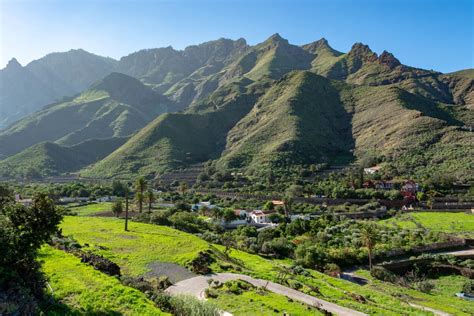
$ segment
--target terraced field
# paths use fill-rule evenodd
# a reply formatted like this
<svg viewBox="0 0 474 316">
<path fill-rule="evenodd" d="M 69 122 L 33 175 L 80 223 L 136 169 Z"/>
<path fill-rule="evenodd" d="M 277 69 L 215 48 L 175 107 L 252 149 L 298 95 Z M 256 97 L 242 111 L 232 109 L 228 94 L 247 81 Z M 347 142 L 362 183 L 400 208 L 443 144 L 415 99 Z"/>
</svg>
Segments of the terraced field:
<svg viewBox="0 0 474 316">
<path fill-rule="evenodd" d="M 101 314 L 106 315 L 169 315 L 159 310 L 142 292 L 123 285 L 116 278 L 108 276 L 83 263 L 77 258 L 60 250 L 46 246 L 41 249 L 39 260 L 43 262 L 42 269 L 46 275 L 56 303 L 45 312 L 49 315 L 97 315 Z"/>
<path fill-rule="evenodd" d="M 106 257 L 119 264 L 124 274 L 135 275 L 142 275 L 150 271 L 149 265 L 154 262 L 169 262 L 184 265 L 196 257 L 199 252 L 209 250 L 214 254 L 215 262 L 210 265 L 214 272 L 228 272 L 241 273 L 260 278 L 278 282 L 278 270 L 280 266 L 292 264 L 290 260 L 270 260 L 251 254 L 233 249 L 228 257 L 222 253 L 223 247 L 210 244 L 196 236 L 167 227 L 133 222 L 130 223 L 130 232 L 123 232 L 123 220 L 113 218 L 85 217 L 75 217 L 66 217 L 61 227 L 65 235 L 71 235 L 82 244 L 89 243 L 89 249 Z M 461 315 L 465 314 L 463 304 L 444 304 L 444 296 L 437 296 L 416 291 L 405 291 L 403 298 L 389 291 L 390 286 L 359 285 L 343 280 L 331 277 L 313 270 L 309 270 L 310 276 L 294 275 L 290 277 L 290 283 L 298 282 L 302 285 L 300 291 L 316 296 L 328 301 L 369 314 L 382 315 L 431 315 L 431 312 L 421 310 L 408 304 L 415 301 L 417 305 L 437 306 L 439 310 Z M 365 297 L 364 303 L 356 299 L 356 294 Z M 318 287 L 318 294 L 311 290 Z M 223 310 L 227 303 L 221 302 Z"/>
<path fill-rule="evenodd" d="M 443 212 L 413 212 L 391 218 L 383 222 L 389 225 L 397 226 L 403 228 L 413 229 L 421 226 L 429 230 L 449 233 L 453 233 L 457 235 L 474 238 L 474 214 Z"/>
</svg>

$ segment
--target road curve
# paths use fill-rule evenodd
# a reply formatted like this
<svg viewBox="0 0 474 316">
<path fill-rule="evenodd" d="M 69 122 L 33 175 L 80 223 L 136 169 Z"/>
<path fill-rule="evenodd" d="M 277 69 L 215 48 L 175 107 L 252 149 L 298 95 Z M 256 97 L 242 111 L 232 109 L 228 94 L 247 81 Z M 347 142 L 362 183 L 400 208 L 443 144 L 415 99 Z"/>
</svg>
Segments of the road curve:
<svg viewBox="0 0 474 316">
<path fill-rule="evenodd" d="M 194 296 L 200 299 L 204 299 L 204 290 L 209 287 L 207 281 L 210 279 L 217 280 L 223 282 L 240 279 L 248 282 L 255 286 L 259 286 L 266 287 L 269 291 L 286 296 L 290 298 L 313 306 L 317 306 L 330 312 L 337 315 L 345 316 L 366 315 L 366 314 L 314 297 L 304 293 L 276 283 L 260 279 L 256 279 L 246 275 L 230 273 L 220 273 L 195 277 L 178 282 L 165 290 L 171 295 L 185 294 Z"/>
</svg>

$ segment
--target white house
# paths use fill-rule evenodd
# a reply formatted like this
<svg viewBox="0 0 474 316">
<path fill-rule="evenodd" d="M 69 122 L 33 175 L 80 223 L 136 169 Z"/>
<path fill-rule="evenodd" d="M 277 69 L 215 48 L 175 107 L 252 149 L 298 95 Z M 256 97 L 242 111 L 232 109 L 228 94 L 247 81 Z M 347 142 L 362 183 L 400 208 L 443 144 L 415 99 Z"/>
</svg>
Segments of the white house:
<svg viewBox="0 0 474 316">
<path fill-rule="evenodd" d="M 382 167 L 377 166 L 373 166 L 375 167 L 365 168 L 364 169 L 364 173 L 367 174 L 374 174 L 379 172 L 381 168 Z"/>
<path fill-rule="evenodd" d="M 196 211 L 204 207 L 209 208 L 207 209 L 212 209 L 217 207 L 217 205 L 214 205 L 209 202 L 200 202 L 196 204 L 195 203 L 192 207 L 192 210 Z"/>
<path fill-rule="evenodd" d="M 95 200 L 98 202 L 112 202 L 116 200 L 117 198 L 117 196 L 103 196 L 105 197 L 100 197 Z"/>
<path fill-rule="evenodd" d="M 255 210 L 251 212 L 250 212 L 249 216 L 251 220 L 251 222 L 258 224 L 260 224 L 271 223 L 270 219 L 270 215 L 275 213 L 277 212 L 272 210 L 270 211 Z"/>
<path fill-rule="evenodd" d="M 25 206 L 26 207 L 28 207 L 32 205 L 33 201 L 32 199 L 23 199 L 20 194 L 16 194 L 15 196 L 15 200 L 16 202 L 21 204 Z"/>
</svg>

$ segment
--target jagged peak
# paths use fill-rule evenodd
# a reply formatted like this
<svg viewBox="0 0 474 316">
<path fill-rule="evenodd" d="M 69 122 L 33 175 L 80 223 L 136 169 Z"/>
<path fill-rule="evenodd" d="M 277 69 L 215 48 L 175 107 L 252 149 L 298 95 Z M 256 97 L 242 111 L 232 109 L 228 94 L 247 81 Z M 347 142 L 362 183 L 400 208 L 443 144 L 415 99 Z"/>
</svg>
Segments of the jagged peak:
<svg viewBox="0 0 474 316">
<path fill-rule="evenodd" d="M 274 33 L 276 34 L 271 35 L 268 39 L 263 42 L 266 43 L 283 43 L 288 44 L 288 40 L 287 40 L 282 37 L 281 37 L 279 33 Z"/>
<path fill-rule="evenodd" d="M 400 61 L 391 53 L 388 52 L 384 50 L 380 56 L 378 57 L 378 61 L 380 64 L 388 66 L 391 69 L 401 65 Z"/>
<path fill-rule="evenodd" d="M 114 91 L 120 87 L 133 86 L 144 86 L 139 80 L 135 78 L 122 73 L 116 72 L 112 72 L 101 80 L 95 83 L 91 88 L 94 89 L 102 90 L 106 91 L 110 93 L 112 88 Z"/>
<path fill-rule="evenodd" d="M 377 54 L 372 51 L 369 46 L 359 42 L 356 42 L 352 47 L 348 54 L 350 56 L 357 57 L 362 59 L 365 61 L 376 61 L 377 59 Z"/>
<path fill-rule="evenodd" d="M 12 68 L 10 69 L 17 68 L 22 68 L 22 66 L 18 61 L 16 58 L 13 58 L 7 63 L 6 68 Z"/>
<path fill-rule="evenodd" d="M 333 50 L 332 46 L 331 48 L 327 40 L 324 37 L 316 41 L 303 45 L 302 44 L 302 48 L 312 53 L 318 53 L 316 52 L 320 50 L 323 49 Z"/>
</svg>

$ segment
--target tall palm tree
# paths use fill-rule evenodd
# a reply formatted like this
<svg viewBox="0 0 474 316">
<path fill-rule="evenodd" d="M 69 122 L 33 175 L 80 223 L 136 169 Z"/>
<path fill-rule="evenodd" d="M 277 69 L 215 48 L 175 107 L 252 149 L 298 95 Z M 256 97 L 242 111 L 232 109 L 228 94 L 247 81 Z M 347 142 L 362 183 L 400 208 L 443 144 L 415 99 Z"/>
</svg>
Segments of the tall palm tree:
<svg viewBox="0 0 474 316">
<path fill-rule="evenodd" d="M 146 201 L 148 202 L 148 212 L 151 213 L 152 204 L 155 200 L 155 197 L 153 191 L 150 189 L 149 188 L 145 194 Z"/>
<path fill-rule="evenodd" d="M 374 224 L 370 224 L 366 226 L 361 230 L 361 237 L 362 241 L 367 248 L 368 250 L 369 264 L 369 268 L 371 272 L 373 268 L 372 262 L 373 258 L 373 250 L 377 241 L 378 237 L 378 233 L 377 229 Z"/>
<path fill-rule="evenodd" d="M 144 191 L 145 191 L 147 187 L 147 183 L 145 179 L 143 177 L 139 177 L 136 181 L 135 185 L 136 195 L 136 199 L 138 203 L 139 208 L 139 212 L 141 213 L 143 208 L 143 201 Z"/>
<path fill-rule="evenodd" d="M 293 202 L 294 201 L 293 197 L 286 195 L 283 199 L 284 204 L 285 216 L 287 217 L 291 214 Z"/>
<path fill-rule="evenodd" d="M 128 222 L 129 204 L 129 196 L 130 192 L 129 188 L 127 184 L 126 183 L 123 187 L 123 192 L 125 199 L 125 231 L 128 231 Z"/>
<path fill-rule="evenodd" d="M 139 208 L 139 212 L 142 213 L 143 204 L 144 198 L 144 194 L 139 191 L 138 190 L 135 194 L 135 198 L 136 202 L 137 203 Z"/>
<path fill-rule="evenodd" d="M 188 185 L 187 182 L 181 182 L 179 185 L 179 190 L 182 195 L 184 195 L 188 189 Z"/>
</svg>

